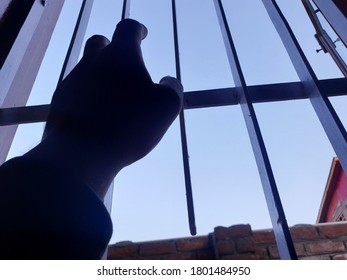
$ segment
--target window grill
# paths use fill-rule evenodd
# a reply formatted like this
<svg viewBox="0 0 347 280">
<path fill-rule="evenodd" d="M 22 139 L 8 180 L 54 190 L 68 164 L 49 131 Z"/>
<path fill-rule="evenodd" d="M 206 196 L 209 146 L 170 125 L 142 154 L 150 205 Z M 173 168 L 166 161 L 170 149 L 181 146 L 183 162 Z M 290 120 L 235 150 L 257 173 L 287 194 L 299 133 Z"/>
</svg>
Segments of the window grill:
<svg viewBox="0 0 347 280">
<path fill-rule="evenodd" d="M 346 218 L 342 212 L 337 218 L 336 221 L 339 222 L 346 221 Z"/>
<path fill-rule="evenodd" d="M 185 182 L 186 188 L 189 223 L 191 234 L 195 236 L 196 232 L 192 187 L 189 163 L 188 147 L 184 114 L 185 110 L 196 108 L 207 108 L 215 106 L 240 105 L 256 161 L 275 235 L 281 259 L 293 259 L 297 258 L 276 184 L 274 176 L 256 113 L 253 107 L 255 103 L 301 99 L 308 99 L 321 123 L 344 170 L 347 171 L 347 135 L 345 129 L 328 98 L 334 96 L 347 95 L 347 83 L 346 78 L 319 80 L 307 59 L 287 21 L 276 2 L 272 0 L 261 0 L 283 43 L 299 78 L 299 82 L 247 85 L 233 38 L 233 31 L 230 25 L 221 0 L 211 0 L 214 4 L 230 67 L 235 86 L 230 88 L 213 89 L 185 92 L 184 109 L 179 116 Z M 20 104 L 6 101 L 12 95 L 11 88 L 19 80 L 16 76 L 20 71 L 22 65 L 18 64 L 15 72 L 8 74 L 8 69 L 5 62 L 0 73 L 0 96 L 1 100 L 0 121 L 2 138 L 0 143 L 1 160 L 4 161 L 13 138 L 16 125 L 24 123 L 45 122 L 50 105 L 24 106 L 30 91 L 30 86 L 25 89 L 27 95 L 22 100 Z M 59 80 L 60 81 L 65 77 L 77 62 L 89 18 L 92 8 L 93 0 L 83 0 L 70 45 Z M 175 58 L 176 76 L 181 81 L 179 31 L 177 24 L 176 0 L 171 0 L 173 38 Z M 50 27 L 52 31 L 64 1 L 58 1 L 54 4 L 48 3 L 44 5 L 39 1 L 35 1 L 32 10 L 33 15 L 54 14 Z M 123 0 L 122 18 L 128 17 L 131 10 L 130 0 Z M 42 24 L 33 20 L 30 13 L 25 24 L 30 27 Z M 345 27 L 346 18 L 339 18 L 336 24 L 340 27 L 342 21 Z M 322 11 L 331 10 L 317 0 L 317 5 L 323 5 Z M 111 191 L 105 203 L 110 203 L 112 195 Z M 28 63 L 24 52 L 23 57 L 23 64 Z M 44 35 L 50 38 L 51 31 Z M 29 41 L 24 44 L 28 46 L 33 42 Z M 341 33 L 344 39 L 345 28 Z M 34 54 L 39 57 L 43 54 Z M 33 37 L 38 35 L 34 32 Z M 12 84 L 6 81 L 11 80 Z"/>
</svg>

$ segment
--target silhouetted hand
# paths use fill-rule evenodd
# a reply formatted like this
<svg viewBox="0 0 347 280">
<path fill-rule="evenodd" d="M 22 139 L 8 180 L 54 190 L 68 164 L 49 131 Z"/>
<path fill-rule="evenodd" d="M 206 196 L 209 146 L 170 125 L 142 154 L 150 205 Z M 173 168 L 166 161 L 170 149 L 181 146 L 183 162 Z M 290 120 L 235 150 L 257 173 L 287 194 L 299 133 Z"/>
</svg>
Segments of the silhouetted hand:
<svg viewBox="0 0 347 280">
<path fill-rule="evenodd" d="M 112 223 L 109 215 L 102 202 L 112 181 L 121 169 L 146 155 L 157 145 L 182 108 L 182 86 L 178 80 L 168 77 L 162 79 L 159 84 L 153 84 L 142 59 L 140 44 L 147 34 L 147 29 L 141 24 L 133 20 L 124 20 L 118 24 L 111 43 L 104 36 L 94 36 L 87 41 L 82 60 L 58 87 L 53 96 L 50 112 L 42 141 L 22 156 L 8 161 L 0 167 L 0 204 L 3 215 L 0 215 L 0 233 L 1 241 L 0 258 L 29 259 L 96 259 L 101 257 L 111 237 L 112 231 Z"/>
<path fill-rule="evenodd" d="M 158 143 L 179 113 L 182 107 L 182 86 L 176 78 L 164 77 L 159 84 L 153 83 L 143 61 L 140 44 L 147 34 L 147 28 L 135 20 L 125 19 L 118 24 L 111 42 L 103 36 L 95 35 L 87 41 L 82 59 L 74 69 L 57 88 L 52 100 L 51 109 L 45 130 L 44 138 L 53 137 L 57 134 L 63 134 L 76 140 L 94 149 L 98 149 L 108 157 L 111 165 L 114 160 L 126 166 L 141 158 L 151 151 Z"/>
</svg>

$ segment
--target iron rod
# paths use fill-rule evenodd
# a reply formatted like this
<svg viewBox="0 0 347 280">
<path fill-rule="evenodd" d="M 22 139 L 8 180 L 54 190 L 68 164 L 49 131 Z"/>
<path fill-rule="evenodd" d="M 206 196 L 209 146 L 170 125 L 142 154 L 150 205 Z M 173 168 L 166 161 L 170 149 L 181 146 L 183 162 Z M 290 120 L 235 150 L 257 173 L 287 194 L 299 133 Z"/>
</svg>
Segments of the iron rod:
<svg viewBox="0 0 347 280">
<path fill-rule="evenodd" d="M 313 1 L 330 24 L 338 35 L 341 40 L 347 48 L 347 19 L 345 15 L 340 9 L 333 1 L 321 0 L 313 0 Z"/>
<path fill-rule="evenodd" d="M 264 103 L 269 102 L 308 99 L 307 91 L 304 88 L 302 82 L 290 82 L 288 83 L 268 84 L 248 86 L 249 95 L 252 103 Z M 185 92 L 184 99 L 184 109 L 206 108 L 220 106 L 239 105 L 239 100 L 236 87 L 229 88 L 223 88 L 204 90 L 191 91 Z M 6 126 L 18 124 L 29 123 L 42 122 L 46 121 L 47 116 L 50 104 L 44 104 L 40 105 L 5 108 L 0 108 L 0 126 Z M 334 79 L 319 80 L 322 90 L 332 97 L 337 96 L 343 96 L 347 95 L 347 78 L 338 78 Z"/>
<path fill-rule="evenodd" d="M 185 181 L 186 194 L 187 204 L 188 217 L 189 227 L 191 235 L 196 235 L 196 228 L 194 208 L 192 188 L 190 169 L 189 162 L 189 158 L 187 140 L 185 122 L 184 109 L 182 109 L 179 115 L 180 129 L 183 162 Z M 179 53 L 178 33 L 177 26 L 177 22 L 176 5 L 175 0 L 172 0 L 172 8 L 173 30 L 174 39 L 175 55 L 176 77 L 181 83 L 181 71 Z"/>
<path fill-rule="evenodd" d="M 235 47 L 221 0 L 214 0 L 214 2 L 224 41 L 230 65 L 236 88 L 238 92 L 241 107 L 246 124 L 261 180 L 275 235 L 278 249 L 281 259 L 297 259 L 297 258 L 293 242 L 291 237 L 278 191 L 266 149 L 257 119 L 252 103 L 250 99 L 247 87 Z"/>
<path fill-rule="evenodd" d="M 42 61 L 48 46 L 53 31 L 64 3 L 64 0 L 51 1 L 44 8 L 39 1 L 35 1 L 20 30 L 0 71 L 0 103 L 2 107 L 24 106 L 26 103 L 30 94 Z M 16 132 L 17 126 L 5 127 L 0 128 L 0 165 L 6 160 Z"/>
<path fill-rule="evenodd" d="M 316 37 L 319 43 L 325 51 L 329 52 L 329 53 L 338 67 L 345 77 L 347 77 L 347 66 L 343 59 L 338 52 L 335 45 L 332 41 L 330 37 L 327 33 L 323 28 L 320 22 L 318 17 L 315 12 L 314 8 L 309 0 L 302 0 L 302 2 L 313 25 L 316 31 L 317 32 Z"/>
<path fill-rule="evenodd" d="M 294 67 L 299 77 L 315 111 L 331 143 L 334 150 L 340 161 L 345 173 L 347 173 L 347 134 L 343 125 L 328 98 L 326 92 L 322 87 L 317 78 L 312 68 L 302 50 L 292 30 L 276 2 L 273 0 L 262 0 L 265 7 L 288 53 Z"/>
<path fill-rule="evenodd" d="M 74 68 L 78 61 L 84 38 L 86 31 L 94 0 L 83 0 L 78 17 L 76 23 L 70 43 L 63 65 L 57 84 L 59 85 L 62 81 L 70 72 Z"/>
<path fill-rule="evenodd" d="M 111 213 L 113 200 L 114 184 L 114 179 L 111 183 L 109 188 L 105 196 L 104 200 L 104 204 L 109 213 Z M 123 0 L 123 6 L 122 11 L 121 20 L 123 20 L 128 17 L 129 17 L 130 7 L 130 0 Z"/>
<path fill-rule="evenodd" d="M 123 20 L 127 18 L 129 18 L 130 14 L 130 0 L 123 0 L 123 4 L 122 11 L 121 20 Z"/>
<path fill-rule="evenodd" d="M 107 192 L 104 199 L 104 204 L 109 213 L 111 214 L 113 201 L 114 185 L 115 187 L 114 181 L 114 179 L 111 183 Z M 130 13 L 130 0 L 123 0 L 123 5 L 122 9 L 121 20 L 125 20 L 124 19 L 129 17 Z M 104 254 L 103 259 L 107 259 L 108 250 L 107 248 Z"/>
</svg>

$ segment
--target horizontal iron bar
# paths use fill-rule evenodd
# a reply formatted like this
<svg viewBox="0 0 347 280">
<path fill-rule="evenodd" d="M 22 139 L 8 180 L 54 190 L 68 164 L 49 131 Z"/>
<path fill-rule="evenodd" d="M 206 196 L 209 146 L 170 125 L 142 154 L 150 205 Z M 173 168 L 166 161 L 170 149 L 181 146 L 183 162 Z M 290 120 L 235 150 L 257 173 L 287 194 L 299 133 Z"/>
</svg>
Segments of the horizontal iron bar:
<svg viewBox="0 0 347 280">
<path fill-rule="evenodd" d="M 301 82 L 292 82 L 288 83 L 266 84 L 262 85 L 248 86 L 249 95 L 252 103 L 256 103 L 280 101 L 284 101 L 308 98 L 309 94 Z M 195 91 L 185 92 L 185 109 L 205 108 L 209 107 L 231 105 L 235 105 L 239 104 L 236 88 L 222 88 L 220 89 L 203 90 Z M 323 91 L 330 97 L 347 95 L 347 78 L 338 78 L 336 79 L 320 80 L 319 82 Z"/>
<path fill-rule="evenodd" d="M 262 85 L 248 86 L 250 97 L 253 103 L 257 103 L 294 100 L 299 99 L 308 99 L 308 93 L 303 86 L 301 82 L 291 82 L 289 83 L 268 84 Z M 235 105 L 239 104 L 236 88 L 228 88 L 193 91 L 185 92 L 185 109 L 205 108 L 218 106 Z M 7 108 L 0 108 L 0 126 L 30 123 L 41 122 L 45 122 L 48 114 L 50 104 L 41 105 Z M 336 79 L 320 80 L 321 89 L 330 97 L 347 95 L 347 78 L 338 78 Z"/>
<path fill-rule="evenodd" d="M 44 105 L 26 106 L 22 107 L 2 108 L 0 110 L 0 126 L 6 126 L 10 125 L 21 124 L 41 122 L 45 122 L 48 116 L 50 106 L 51 105 L 48 104 Z"/>
</svg>

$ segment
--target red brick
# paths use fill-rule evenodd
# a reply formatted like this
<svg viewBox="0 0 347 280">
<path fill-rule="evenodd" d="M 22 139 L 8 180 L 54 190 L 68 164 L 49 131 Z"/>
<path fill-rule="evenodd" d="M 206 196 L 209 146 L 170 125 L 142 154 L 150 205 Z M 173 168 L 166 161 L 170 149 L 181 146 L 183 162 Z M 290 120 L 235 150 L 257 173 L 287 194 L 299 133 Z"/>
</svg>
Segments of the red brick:
<svg viewBox="0 0 347 280">
<path fill-rule="evenodd" d="M 319 255 L 315 256 L 309 256 L 301 257 L 298 259 L 303 260 L 331 260 L 330 256 L 328 255 Z"/>
<path fill-rule="evenodd" d="M 219 256 L 224 255 L 236 253 L 235 246 L 233 241 L 229 241 L 223 240 L 224 241 L 219 241 L 217 244 L 217 249 Z"/>
<path fill-rule="evenodd" d="M 258 256 L 256 257 L 262 260 L 266 260 L 270 259 L 269 256 L 268 252 L 266 247 L 257 247 L 255 252 L 255 256 Z"/>
<path fill-rule="evenodd" d="M 269 257 L 271 259 L 280 259 L 280 256 L 277 247 L 277 245 L 270 245 L 269 247 L 268 245 Z M 299 243 L 295 244 L 294 245 L 294 246 L 297 256 L 305 256 L 306 254 L 305 248 L 304 248 L 303 244 Z"/>
<path fill-rule="evenodd" d="M 176 249 L 175 242 L 171 240 L 172 241 L 157 241 L 141 243 L 140 246 L 140 254 L 141 256 L 148 255 L 157 255 L 164 254 L 177 253 Z"/>
<path fill-rule="evenodd" d="M 198 251 L 197 254 L 197 258 L 195 259 L 202 260 L 212 260 L 216 259 L 216 257 L 214 251 L 210 250 L 205 250 L 203 251 Z"/>
<path fill-rule="evenodd" d="M 347 254 L 341 254 L 333 256 L 333 258 L 331 259 L 336 260 L 347 260 Z"/>
<path fill-rule="evenodd" d="M 161 260 L 161 258 L 158 254 L 158 256 L 153 256 L 153 255 L 151 256 L 142 256 L 135 258 L 138 260 Z"/>
<path fill-rule="evenodd" d="M 276 245 L 273 245 L 268 247 L 270 258 L 271 259 L 279 259 L 279 253 Z"/>
<path fill-rule="evenodd" d="M 257 230 L 253 234 L 249 225 L 238 225 L 229 227 L 217 227 L 213 233 L 215 246 L 214 248 L 209 242 L 209 236 L 192 237 L 177 239 L 146 242 L 139 243 L 123 242 L 109 246 L 108 255 L 108 259 L 145 259 L 149 260 L 160 259 L 231 259 L 235 260 L 250 259 L 279 259 L 279 255 L 277 249 L 274 235 L 272 230 Z M 342 222 L 340 223 L 320 224 L 315 226 L 307 225 L 298 225 L 291 228 L 291 232 L 294 242 L 295 249 L 299 259 L 308 260 L 326 260 L 330 259 L 339 260 L 343 260 L 347 259 L 347 223 Z"/>
<path fill-rule="evenodd" d="M 192 260 L 196 259 L 196 254 L 192 252 L 188 252 L 184 253 L 180 253 L 167 255 L 162 256 L 162 259 L 165 260 Z"/>
<path fill-rule="evenodd" d="M 252 235 L 252 231 L 250 225 L 233 225 L 235 226 L 227 227 L 229 228 L 220 226 L 215 228 L 214 231 L 214 235 L 216 240 L 223 240 L 230 239 L 238 237 L 243 237 L 250 236 Z"/>
<path fill-rule="evenodd" d="M 137 256 L 139 247 L 138 245 L 131 242 L 127 243 L 120 243 L 108 246 L 108 259 L 114 259 L 130 257 Z"/>
<path fill-rule="evenodd" d="M 274 230 L 257 230 L 259 231 L 254 231 L 253 234 L 254 240 L 256 244 L 270 244 L 275 243 L 275 237 L 273 231 Z"/>
<path fill-rule="evenodd" d="M 254 253 L 255 251 L 255 245 L 254 241 L 252 237 L 248 237 L 244 238 L 241 238 L 236 240 L 236 249 L 238 253 Z"/>
<path fill-rule="evenodd" d="M 343 243 L 344 242 L 327 240 L 325 241 L 314 242 L 312 243 L 308 243 L 305 245 L 307 249 L 308 252 L 312 255 L 324 254 L 333 253 L 343 252 L 347 250 L 346 249 Z"/>
<path fill-rule="evenodd" d="M 315 227 L 311 225 L 296 225 L 290 229 L 291 237 L 292 235 L 293 240 L 300 240 L 315 239 L 319 237 L 316 227 Z"/>
<path fill-rule="evenodd" d="M 333 238 L 341 236 L 346 236 L 347 238 L 347 223 L 343 222 L 338 222 L 340 223 L 323 224 L 318 227 L 319 232 L 321 236 L 329 238 Z"/>
<path fill-rule="evenodd" d="M 298 257 L 307 255 L 305 248 L 303 243 L 295 243 L 294 246 L 296 253 Z"/>
<path fill-rule="evenodd" d="M 178 239 L 176 242 L 178 251 L 190 251 L 202 249 L 205 249 L 209 247 L 209 243 L 207 235 L 202 237 L 191 238 L 183 239 Z"/>
<path fill-rule="evenodd" d="M 220 258 L 222 260 L 256 260 L 260 259 L 256 256 L 252 254 L 246 254 L 242 255 L 227 255 Z"/>
</svg>

